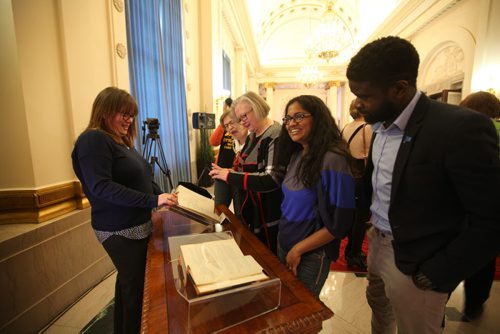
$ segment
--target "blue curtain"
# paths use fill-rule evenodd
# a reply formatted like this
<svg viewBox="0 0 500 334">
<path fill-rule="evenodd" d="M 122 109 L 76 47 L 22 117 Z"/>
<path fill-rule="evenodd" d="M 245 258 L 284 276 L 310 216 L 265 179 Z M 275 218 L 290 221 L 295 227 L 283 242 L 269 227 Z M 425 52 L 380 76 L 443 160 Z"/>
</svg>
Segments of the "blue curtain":
<svg viewBox="0 0 500 334">
<path fill-rule="evenodd" d="M 141 134 L 138 139 L 138 147 L 150 157 L 157 157 L 162 169 L 169 170 L 174 188 L 179 181 L 191 181 L 191 176 L 186 105 L 183 59 L 181 0 L 143 0 L 139 1 L 127 0 L 126 4 L 127 12 L 127 32 L 129 55 L 129 68 L 132 94 L 137 100 L 139 107 L 139 115 L 138 120 Z M 168 179 L 155 163 L 155 181 L 166 191 L 171 191 Z M 151 126 L 143 124 L 149 118 L 155 118 L 159 120 L 158 138 L 150 130 Z M 164 153 L 165 161 L 163 161 L 160 147 Z"/>
</svg>

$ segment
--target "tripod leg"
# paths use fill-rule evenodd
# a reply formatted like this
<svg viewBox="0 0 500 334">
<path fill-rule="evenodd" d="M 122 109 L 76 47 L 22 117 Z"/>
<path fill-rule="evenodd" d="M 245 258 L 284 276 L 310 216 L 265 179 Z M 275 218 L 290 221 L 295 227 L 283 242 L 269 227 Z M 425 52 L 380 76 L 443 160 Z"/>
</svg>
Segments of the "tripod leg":
<svg viewBox="0 0 500 334">
<path fill-rule="evenodd" d="M 156 139 L 156 140 L 159 153 L 159 156 L 161 164 L 159 162 L 159 167 L 166 176 L 168 180 L 170 188 L 171 189 L 173 189 L 173 186 L 170 174 L 171 174 L 171 172 L 168 167 L 168 166 L 163 149 L 159 138 Z"/>
<path fill-rule="evenodd" d="M 208 166 L 204 168 L 201 173 L 199 178 L 198 179 L 197 185 L 200 186 L 200 183 L 203 178 L 203 177 L 206 172 L 207 175 L 210 171 L 210 169 Z"/>
</svg>

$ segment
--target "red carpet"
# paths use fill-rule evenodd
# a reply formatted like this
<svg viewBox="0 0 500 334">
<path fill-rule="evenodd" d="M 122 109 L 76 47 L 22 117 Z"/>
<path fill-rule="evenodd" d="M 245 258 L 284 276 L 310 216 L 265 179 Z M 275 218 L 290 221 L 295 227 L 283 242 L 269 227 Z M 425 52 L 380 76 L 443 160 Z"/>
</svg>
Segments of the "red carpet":
<svg viewBox="0 0 500 334">
<path fill-rule="evenodd" d="M 500 280 L 500 256 L 497 256 L 496 261 L 496 265 L 495 280 Z"/>
<path fill-rule="evenodd" d="M 347 238 L 344 238 L 341 242 L 340 250 L 340 254 L 339 257 L 336 262 L 332 262 L 331 265 L 330 270 L 340 272 L 366 273 L 365 272 L 365 271 L 360 270 L 357 268 L 348 268 L 344 256 L 344 250 L 347 244 Z M 368 254 L 368 242 L 366 236 L 365 238 L 362 245 L 362 251 L 364 254 Z"/>
<path fill-rule="evenodd" d="M 344 256 L 344 250 L 347 244 L 347 238 L 344 238 L 341 243 L 340 249 L 340 253 L 339 257 L 336 262 L 332 262 L 330 268 L 332 271 L 345 272 L 352 272 L 354 273 L 359 272 L 363 272 L 356 268 L 348 268 Z M 500 280 L 500 255 L 496 259 L 496 265 L 495 280 Z M 368 254 L 368 242 L 366 236 L 362 246 L 362 250 L 364 254 Z"/>
</svg>

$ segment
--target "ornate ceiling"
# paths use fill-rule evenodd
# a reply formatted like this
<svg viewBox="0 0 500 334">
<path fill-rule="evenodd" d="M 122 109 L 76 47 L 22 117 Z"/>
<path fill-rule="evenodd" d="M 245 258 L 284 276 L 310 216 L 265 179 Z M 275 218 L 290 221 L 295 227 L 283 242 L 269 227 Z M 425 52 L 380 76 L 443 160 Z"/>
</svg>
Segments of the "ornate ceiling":
<svg viewBox="0 0 500 334">
<path fill-rule="evenodd" d="M 324 80 L 337 80 L 344 77 L 345 67 L 352 54 L 367 42 L 380 36 L 397 35 L 411 40 L 413 35 L 455 5 L 461 0 L 333 0 L 333 9 L 354 35 L 354 45 L 350 54 L 335 58 L 327 62 L 316 57 L 308 57 L 307 53 L 316 30 L 322 19 L 327 7 L 328 0 L 222 0 L 224 19 L 237 47 L 245 50 L 247 62 L 247 71 L 259 81 L 289 82 L 294 80 L 300 68 L 305 65 L 316 65 L 324 75 Z"/>
<path fill-rule="evenodd" d="M 245 0 L 261 65 L 265 67 L 297 65 L 306 62 L 310 62 L 306 50 L 311 43 L 317 28 L 327 7 L 328 0 Z M 363 43 L 366 39 L 389 14 L 401 0 L 334 0 L 333 9 L 336 13 L 348 27 L 354 38 L 354 48 Z M 350 55 L 330 60 L 330 65 L 346 63 Z M 321 60 L 313 59 L 319 63 Z"/>
</svg>

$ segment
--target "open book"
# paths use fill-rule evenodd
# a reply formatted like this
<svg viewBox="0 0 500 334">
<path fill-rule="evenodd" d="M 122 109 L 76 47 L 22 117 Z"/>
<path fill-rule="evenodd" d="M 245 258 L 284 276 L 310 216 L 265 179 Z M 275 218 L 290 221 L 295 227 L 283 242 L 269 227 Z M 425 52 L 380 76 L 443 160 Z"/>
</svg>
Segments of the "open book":
<svg viewBox="0 0 500 334">
<path fill-rule="evenodd" d="M 170 208 L 174 211 L 178 210 L 185 214 L 198 216 L 198 217 L 208 221 L 208 223 L 219 223 L 220 219 L 219 215 L 214 212 L 215 208 L 215 204 L 213 199 L 208 198 L 193 191 L 181 185 L 178 185 L 175 191 L 178 197 L 178 206 Z"/>
<path fill-rule="evenodd" d="M 251 282 L 265 280 L 269 278 L 263 271 L 263 269 L 252 256 L 243 254 L 234 239 L 226 239 L 193 244 L 180 245 L 180 257 L 179 261 L 186 279 L 190 276 L 197 294 L 202 294 L 235 286 Z"/>
</svg>

